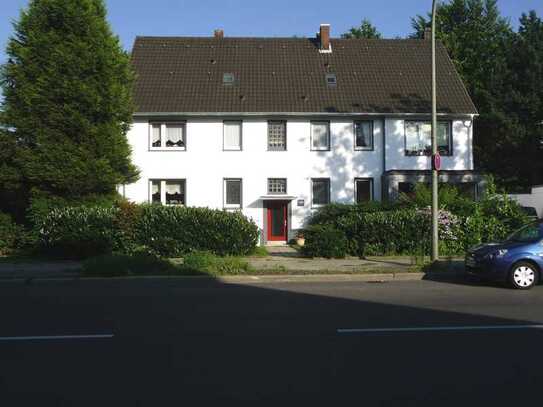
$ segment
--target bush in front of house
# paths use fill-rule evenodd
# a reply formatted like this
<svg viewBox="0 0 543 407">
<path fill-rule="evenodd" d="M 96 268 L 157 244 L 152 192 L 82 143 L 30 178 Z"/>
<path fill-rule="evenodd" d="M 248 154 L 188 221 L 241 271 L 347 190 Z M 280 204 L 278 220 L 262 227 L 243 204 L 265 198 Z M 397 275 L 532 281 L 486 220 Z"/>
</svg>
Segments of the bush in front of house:
<svg viewBox="0 0 543 407">
<path fill-rule="evenodd" d="M 0 256 L 10 254 L 17 248 L 23 233 L 23 229 L 15 223 L 9 215 L 0 212 Z"/>
<path fill-rule="evenodd" d="M 246 255 L 252 252 L 256 246 L 259 234 L 257 225 L 239 212 L 231 212 L 202 208 L 174 206 L 144 205 L 139 219 L 136 225 L 136 239 L 139 244 L 148 248 L 157 255 L 171 257 L 181 257 L 193 251 L 208 251 L 220 256 L 231 255 Z"/>
<path fill-rule="evenodd" d="M 120 211 L 117 207 L 104 208 L 80 206 L 55 209 L 45 216 L 37 226 L 40 246 L 42 250 L 49 254 L 65 258 L 84 258 L 118 251 L 124 247 L 122 230 L 117 225 L 118 216 Z"/>
<path fill-rule="evenodd" d="M 304 230 L 305 245 L 302 248 L 302 254 L 309 257 L 339 258 L 343 258 L 346 256 L 348 249 L 348 241 L 343 231 L 337 229 L 330 225 L 313 225 Z"/>
</svg>

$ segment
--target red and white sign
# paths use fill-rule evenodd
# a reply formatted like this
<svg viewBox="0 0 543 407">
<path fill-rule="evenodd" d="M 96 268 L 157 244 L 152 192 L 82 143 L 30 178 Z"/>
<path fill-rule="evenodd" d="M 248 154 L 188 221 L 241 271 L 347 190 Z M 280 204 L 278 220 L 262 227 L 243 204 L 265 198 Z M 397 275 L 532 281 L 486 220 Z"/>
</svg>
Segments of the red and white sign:
<svg viewBox="0 0 543 407">
<path fill-rule="evenodd" d="M 432 156 L 432 169 L 437 171 L 441 170 L 441 157 L 439 153 L 438 153 Z"/>
</svg>

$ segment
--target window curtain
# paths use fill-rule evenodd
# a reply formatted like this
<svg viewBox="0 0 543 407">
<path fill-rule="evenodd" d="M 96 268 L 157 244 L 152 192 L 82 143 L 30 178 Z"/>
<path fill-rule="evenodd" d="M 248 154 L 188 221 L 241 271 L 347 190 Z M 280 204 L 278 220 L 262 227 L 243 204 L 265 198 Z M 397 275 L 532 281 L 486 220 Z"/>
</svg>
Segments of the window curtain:
<svg viewBox="0 0 543 407">
<path fill-rule="evenodd" d="M 167 182 L 166 185 L 166 193 L 172 195 L 177 194 L 181 194 L 183 189 L 182 186 L 182 182 Z"/>
<path fill-rule="evenodd" d="M 155 147 L 160 147 L 161 145 L 161 126 L 159 125 L 153 125 L 152 128 L 152 146 Z"/>
<path fill-rule="evenodd" d="M 224 148 L 228 150 L 237 150 L 241 149 L 241 123 L 237 122 L 224 122 Z"/>
<path fill-rule="evenodd" d="M 168 125 L 167 128 L 167 140 L 175 144 L 177 144 L 183 141 L 183 127 L 179 125 Z"/>
</svg>

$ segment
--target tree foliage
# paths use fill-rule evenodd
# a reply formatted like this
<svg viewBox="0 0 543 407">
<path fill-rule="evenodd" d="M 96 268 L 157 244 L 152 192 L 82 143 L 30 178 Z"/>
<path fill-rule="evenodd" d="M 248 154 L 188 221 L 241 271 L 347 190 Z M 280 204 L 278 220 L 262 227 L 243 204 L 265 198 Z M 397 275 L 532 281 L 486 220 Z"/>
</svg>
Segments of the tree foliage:
<svg viewBox="0 0 543 407">
<path fill-rule="evenodd" d="M 500 15 L 496 0 L 453 0 L 439 5 L 436 18 L 437 36 L 445 45 L 480 113 L 474 125 L 474 148 L 477 169 L 496 175 L 496 182 L 510 190 L 526 189 L 531 185 L 543 183 L 542 148 L 542 127 L 537 125 L 543 120 L 542 98 L 543 64 L 543 27 L 535 12 L 522 16 L 518 32 L 514 31 L 508 21 Z M 422 38 L 425 29 L 431 26 L 431 14 L 426 17 L 420 15 L 412 19 L 413 38 Z"/>
<path fill-rule="evenodd" d="M 342 38 L 354 38 L 361 39 L 359 38 L 372 39 L 377 39 L 381 38 L 381 33 L 377 29 L 368 19 L 363 19 L 359 27 L 353 27 L 346 33 L 342 34 Z"/>
<path fill-rule="evenodd" d="M 112 32 L 106 20 L 106 9 L 103 0 L 32 0 L 14 25 L 14 33 L 7 46 L 8 62 L 2 67 L 0 80 L 5 98 L 1 109 L 0 126 L 4 130 L 0 138 L 0 146 L 6 146 L 7 150 L 3 149 L 2 172 L 0 187 L 4 194 L 14 194 L 24 197 L 43 195 L 71 200 L 83 199 L 87 196 L 113 194 L 117 185 L 137 179 L 137 171 L 130 161 L 130 149 L 126 137 L 132 118 L 133 109 L 132 96 L 133 73 L 129 56 L 121 47 L 118 39 Z"/>
</svg>

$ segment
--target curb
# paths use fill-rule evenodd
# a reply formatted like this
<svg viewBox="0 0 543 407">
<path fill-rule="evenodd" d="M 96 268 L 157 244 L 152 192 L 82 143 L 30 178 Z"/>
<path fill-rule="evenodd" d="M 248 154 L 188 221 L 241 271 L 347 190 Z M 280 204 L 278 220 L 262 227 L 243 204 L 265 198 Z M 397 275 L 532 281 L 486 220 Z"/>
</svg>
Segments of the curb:
<svg viewBox="0 0 543 407">
<path fill-rule="evenodd" d="M 376 283 L 394 281 L 419 281 L 428 279 L 442 280 L 461 277 L 461 274 L 454 272 L 433 272 L 429 273 L 415 272 L 403 272 L 401 273 L 346 274 L 315 274 L 293 275 L 248 275 L 226 276 L 162 276 L 144 276 L 108 277 L 84 277 L 79 275 L 67 276 L 52 276 L 42 277 L 38 276 L 4 277 L 0 277 L 0 282 L 17 282 L 44 281 L 63 281 L 86 280 L 91 281 L 114 280 L 169 280 L 218 281 L 225 284 L 279 283 L 330 282 L 371 282 Z"/>
</svg>

